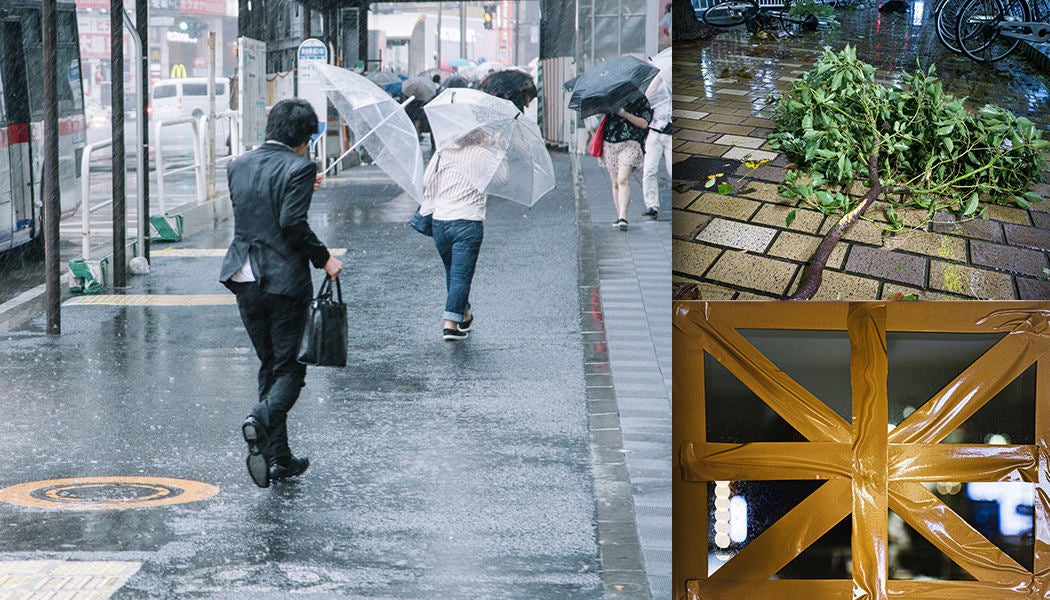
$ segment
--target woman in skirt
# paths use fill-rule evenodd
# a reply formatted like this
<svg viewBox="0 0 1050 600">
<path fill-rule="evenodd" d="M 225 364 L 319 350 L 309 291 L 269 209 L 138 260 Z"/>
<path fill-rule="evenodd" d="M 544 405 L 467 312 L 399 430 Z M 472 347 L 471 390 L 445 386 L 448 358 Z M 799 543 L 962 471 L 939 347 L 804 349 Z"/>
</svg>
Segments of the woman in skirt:
<svg viewBox="0 0 1050 600">
<path fill-rule="evenodd" d="M 627 213 L 630 200 L 630 178 L 633 171 L 643 169 L 644 163 L 643 150 L 649 124 L 653 117 L 653 110 L 644 95 L 613 114 L 608 114 L 603 133 L 602 153 L 597 160 L 609 171 L 612 187 L 613 199 L 617 214 L 617 219 L 612 225 L 623 231 L 628 229 Z"/>
</svg>

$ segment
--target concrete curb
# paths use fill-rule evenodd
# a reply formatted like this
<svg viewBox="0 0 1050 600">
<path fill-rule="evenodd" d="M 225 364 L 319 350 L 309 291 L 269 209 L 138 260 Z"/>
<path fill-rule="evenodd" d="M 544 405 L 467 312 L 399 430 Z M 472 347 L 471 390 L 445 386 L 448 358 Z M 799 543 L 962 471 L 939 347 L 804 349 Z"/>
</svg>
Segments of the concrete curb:
<svg viewBox="0 0 1050 600">
<path fill-rule="evenodd" d="M 593 227 L 578 154 L 572 153 L 570 157 L 572 168 L 579 242 L 579 295 L 590 440 L 595 491 L 596 517 L 604 596 L 608 600 L 649 600 L 651 596 L 649 583 L 646 576 L 631 483 L 627 467 L 615 390 L 613 384 L 599 283 L 599 270 L 596 249 L 592 234 Z"/>
</svg>

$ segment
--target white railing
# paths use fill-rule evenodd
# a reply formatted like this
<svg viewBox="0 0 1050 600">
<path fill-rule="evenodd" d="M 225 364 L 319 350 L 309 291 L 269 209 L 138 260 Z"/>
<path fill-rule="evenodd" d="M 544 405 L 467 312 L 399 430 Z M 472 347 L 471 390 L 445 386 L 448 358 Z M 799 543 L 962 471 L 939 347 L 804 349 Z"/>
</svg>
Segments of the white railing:
<svg viewBox="0 0 1050 600">
<path fill-rule="evenodd" d="M 112 143 L 111 138 L 86 145 L 81 158 L 82 233 L 82 255 L 84 259 L 90 259 L 90 251 L 91 225 L 90 218 L 91 213 L 113 205 L 113 196 L 92 206 L 90 193 L 91 173 L 90 163 L 92 154 L 96 151 L 111 147 Z M 129 246 L 134 240 L 141 239 L 142 235 L 140 221 L 136 219 L 136 237 L 129 240 Z M 141 197 L 138 202 L 138 211 L 143 210 Z"/>
<path fill-rule="evenodd" d="M 205 196 L 205 164 L 203 157 L 200 129 L 200 120 L 192 117 L 155 122 L 153 139 L 155 148 L 158 198 L 158 206 L 161 214 L 166 214 L 167 210 L 165 182 L 165 177 L 171 175 L 192 170 L 196 171 L 196 197 L 199 203 Z M 165 128 L 183 124 L 191 124 L 193 131 L 193 140 L 192 144 L 194 159 L 192 164 L 169 169 L 166 168 L 164 157 L 164 142 L 163 133 Z"/>
</svg>

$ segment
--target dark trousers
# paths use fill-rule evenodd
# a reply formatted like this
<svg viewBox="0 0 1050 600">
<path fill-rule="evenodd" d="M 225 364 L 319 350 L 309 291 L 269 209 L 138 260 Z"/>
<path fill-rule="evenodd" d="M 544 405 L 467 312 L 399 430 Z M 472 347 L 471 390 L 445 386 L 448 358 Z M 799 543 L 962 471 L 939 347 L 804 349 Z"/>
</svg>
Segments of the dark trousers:
<svg viewBox="0 0 1050 600">
<path fill-rule="evenodd" d="M 258 373 L 258 402 L 251 411 L 266 430 L 269 438 L 267 457 L 271 464 L 286 464 L 292 456 L 288 443 L 286 423 L 287 414 L 294 405 L 305 382 L 306 366 L 296 360 L 299 342 L 305 324 L 308 302 L 281 295 L 264 293 L 257 283 L 235 283 L 230 286 L 235 293 L 240 314 L 261 364 Z"/>
</svg>

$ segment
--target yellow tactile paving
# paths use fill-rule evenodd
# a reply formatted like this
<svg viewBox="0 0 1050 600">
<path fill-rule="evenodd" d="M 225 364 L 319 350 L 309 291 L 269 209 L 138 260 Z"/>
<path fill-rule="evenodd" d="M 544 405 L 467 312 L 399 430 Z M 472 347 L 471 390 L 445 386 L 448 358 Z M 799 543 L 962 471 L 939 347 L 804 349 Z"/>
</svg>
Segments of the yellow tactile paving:
<svg viewBox="0 0 1050 600">
<path fill-rule="evenodd" d="M 214 305 L 236 305 L 236 297 L 232 294 L 170 294 L 156 295 L 138 294 L 116 295 L 93 295 L 73 297 L 65 302 L 63 306 L 82 305 L 135 306 L 191 306 Z"/>
<path fill-rule="evenodd" d="M 49 560 L 27 560 L 23 561 L 0 561 L 0 598 L 16 598 L 20 600 L 40 600 L 56 598 L 67 598 L 71 600 L 102 600 L 110 597 L 123 586 L 126 581 L 140 569 L 142 563 L 135 561 L 71 561 Z"/>
</svg>

